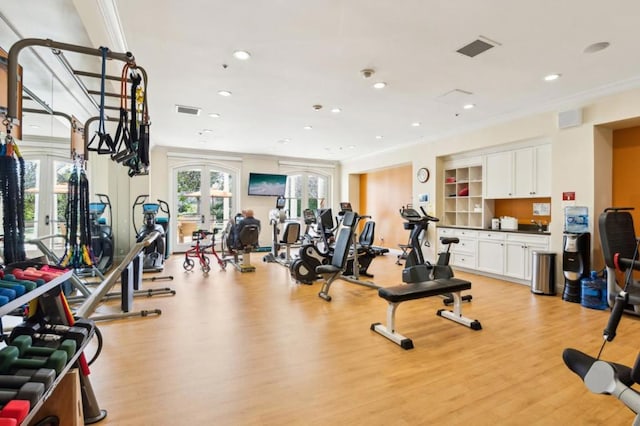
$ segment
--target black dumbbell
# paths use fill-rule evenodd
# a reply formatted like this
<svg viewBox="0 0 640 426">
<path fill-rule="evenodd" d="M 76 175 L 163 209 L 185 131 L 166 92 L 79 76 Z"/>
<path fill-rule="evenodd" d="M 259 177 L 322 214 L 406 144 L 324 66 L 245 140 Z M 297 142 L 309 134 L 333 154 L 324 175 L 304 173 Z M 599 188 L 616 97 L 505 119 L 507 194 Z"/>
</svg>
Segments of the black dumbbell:
<svg viewBox="0 0 640 426">
<path fill-rule="evenodd" d="M 51 332 L 55 334 L 61 334 L 68 333 L 69 329 L 76 328 L 82 328 L 86 329 L 89 335 L 94 331 L 95 327 L 95 321 L 88 319 L 80 318 L 75 320 L 73 326 L 54 324 L 44 324 L 44 328 L 48 331 L 45 332 Z"/>
<path fill-rule="evenodd" d="M 71 326 L 54 326 L 50 325 L 46 326 L 36 322 L 24 322 L 14 327 L 10 335 L 10 340 L 14 340 L 17 336 L 24 335 L 30 336 L 35 339 L 39 339 L 43 341 L 54 342 L 66 339 L 72 339 L 76 341 L 76 346 L 79 347 L 88 339 L 89 332 L 86 328 Z M 59 327 L 60 332 L 55 331 L 52 327 Z"/>
<path fill-rule="evenodd" d="M 54 350 L 48 358 L 44 359 L 26 359 L 20 358 L 20 352 L 18 348 L 13 346 L 6 346 L 0 350 L 0 373 L 7 373 L 15 369 L 19 369 L 24 368 L 29 369 L 50 368 L 55 370 L 58 375 L 66 365 L 68 360 L 66 352 L 61 350 Z"/>
<path fill-rule="evenodd" d="M 75 340 L 67 339 L 55 343 L 59 343 L 55 347 L 37 346 L 33 346 L 33 342 L 31 337 L 26 335 L 21 335 L 12 340 L 8 343 L 10 346 L 14 346 L 19 349 L 21 357 L 38 356 L 49 357 L 54 350 L 64 350 L 67 354 L 67 358 L 70 359 L 75 355 L 77 346 Z"/>
<path fill-rule="evenodd" d="M 36 405 L 39 400 L 44 396 L 45 388 L 43 383 L 29 382 L 16 389 L 12 389 L 4 388 L 0 389 L 0 403 L 5 404 L 12 400 L 25 400 L 29 401 L 31 406 Z"/>
<path fill-rule="evenodd" d="M 11 374 L 0 374 L 0 388 L 16 388 L 28 382 L 33 382 L 42 383 L 45 387 L 45 389 L 49 389 L 56 377 L 56 373 L 55 370 L 47 368 L 40 368 L 42 369 L 32 370 L 23 369 L 17 370 Z"/>
</svg>

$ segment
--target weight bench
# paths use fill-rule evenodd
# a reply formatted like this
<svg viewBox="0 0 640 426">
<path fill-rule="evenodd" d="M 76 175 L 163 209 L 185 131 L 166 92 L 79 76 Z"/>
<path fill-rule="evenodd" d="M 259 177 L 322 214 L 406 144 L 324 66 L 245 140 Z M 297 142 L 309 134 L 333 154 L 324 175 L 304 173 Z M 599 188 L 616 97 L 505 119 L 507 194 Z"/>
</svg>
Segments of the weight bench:
<svg viewBox="0 0 640 426">
<path fill-rule="evenodd" d="M 381 288 L 378 291 L 379 296 L 388 301 L 386 326 L 379 323 L 373 323 L 370 329 L 389 339 L 406 350 L 414 348 L 412 340 L 396 332 L 395 325 L 395 315 L 398 307 L 402 302 L 434 296 L 449 294 L 453 297 L 453 310 L 439 309 L 436 314 L 466 326 L 474 330 L 481 330 L 481 323 L 477 320 L 472 320 L 462 315 L 462 299 L 461 292 L 471 289 L 471 282 L 456 278 L 448 278 L 407 284 L 403 284 L 391 287 Z"/>
</svg>

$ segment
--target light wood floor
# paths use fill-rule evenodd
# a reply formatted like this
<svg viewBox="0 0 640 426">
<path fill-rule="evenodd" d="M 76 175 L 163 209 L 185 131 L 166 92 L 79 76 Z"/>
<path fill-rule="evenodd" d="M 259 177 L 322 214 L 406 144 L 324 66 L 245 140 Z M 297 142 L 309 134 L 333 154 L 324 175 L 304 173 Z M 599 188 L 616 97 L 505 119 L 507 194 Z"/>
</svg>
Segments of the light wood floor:
<svg viewBox="0 0 640 426">
<path fill-rule="evenodd" d="M 371 322 L 385 322 L 386 302 L 377 296 L 377 291 L 338 280 L 332 287 L 330 304 L 317 297 L 320 285 L 295 285 L 284 266 L 262 263 L 262 256 L 252 255 L 257 272 L 241 274 L 230 266 L 225 272 L 214 266 L 210 275 L 182 271 L 182 257 L 176 256 L 168 260 L 165 273 L 176 277 L 172 283 L 145 283 L 146 287 L 172 286 L 178 293 L 172 297 L 136 298 L 136 309 L 162 308 L 162 316 L 99 323 L 105 342 L 102 354 L 92 367 L 91 382 L 101 407 L 109 412 L 102 425 L 464 425 L 630 424 L 634 415 L 613 397 L 590 394 L 580 379 L 565 367 L 560 356 L 564 347 L 574 347 L 596 355 L 609 313 L 585 308 L 557 297 L 531 295 L 528 287 L 474 275 L 458 273 L 473 282 L 473 303 L 464 305 L 465 315 L 480 320 L 484 329 L 476 332 L 434 314 L 443 304 L 438 297 L 403 303 L 398 312 L 398 331 L 413 339 L 416 348 L 407 352 L 369 329 Z M 625 316 L 618 330 L 618 337 L 604 349 L 605 358 L 630 365 L 634 362 L 640 340 L 639 321 Z M 401 266 L 394 265 L 395 255 L 377 258 L 370 269 L 379 285 L 389 286 L 400 283 Z"/>
</svg>

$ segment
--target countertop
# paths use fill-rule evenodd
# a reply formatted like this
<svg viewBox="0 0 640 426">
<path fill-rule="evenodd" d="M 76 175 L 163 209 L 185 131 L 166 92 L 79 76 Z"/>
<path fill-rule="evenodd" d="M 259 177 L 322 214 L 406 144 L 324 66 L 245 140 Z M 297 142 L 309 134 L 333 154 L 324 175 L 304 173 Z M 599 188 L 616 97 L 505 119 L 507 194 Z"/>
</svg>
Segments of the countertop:
<svg viewBox="0 0 640 426">
<path fill-rule="evenodd" d="M 547 231 L 538 231 L 536 225 L 531 225 L 531 227 L 528 225 L 520 225 L 521 228 L 517 230 L 505 230 L 499 229 L 499 230 L 488 228 L 479 228 L 471 227 L 453 226 L 439 225 L 438 228 L 448 228 L 461 229 L 481 231 L 502 232 L 516 233 L 536 235 L 551 235 L 551 233 Z"/>
</svg>

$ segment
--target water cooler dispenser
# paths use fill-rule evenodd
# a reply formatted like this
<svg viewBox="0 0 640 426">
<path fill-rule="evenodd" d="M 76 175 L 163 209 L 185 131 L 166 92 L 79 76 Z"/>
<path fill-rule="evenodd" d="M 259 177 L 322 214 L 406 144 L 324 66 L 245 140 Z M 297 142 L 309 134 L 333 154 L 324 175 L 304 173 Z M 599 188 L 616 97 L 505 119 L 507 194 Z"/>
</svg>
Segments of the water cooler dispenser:
<svg viewBox="0 0 640 426">
<path fill-rule="evenodd" d="M 588 225 L 588 208 L 579 206 L 569 206 L 565 208 L 565 218 L 564 227 L 565 231 L 563 241 L 563 273 L 565 280 L 563 295 L 563 300 L 577 303 L 581 303 L 581 279 L 589 277 L 590 273 L 590 235 Z"/>
<path fill-rule="evenodd" d="M 563 295 L 563 300 L 577 303 L 581 303 L 581 279 L 589 276 L 590 272 L 590 233 L 565 233 L 563 241 L 563 273 L 565 281 Z"/>
</svg>

